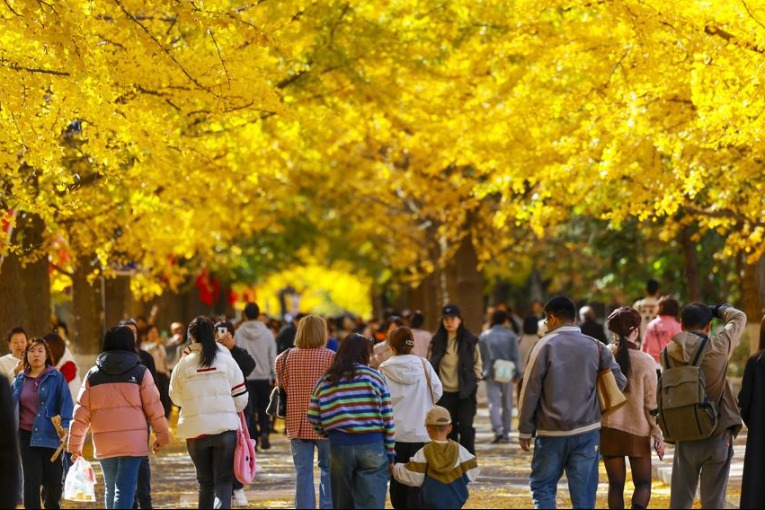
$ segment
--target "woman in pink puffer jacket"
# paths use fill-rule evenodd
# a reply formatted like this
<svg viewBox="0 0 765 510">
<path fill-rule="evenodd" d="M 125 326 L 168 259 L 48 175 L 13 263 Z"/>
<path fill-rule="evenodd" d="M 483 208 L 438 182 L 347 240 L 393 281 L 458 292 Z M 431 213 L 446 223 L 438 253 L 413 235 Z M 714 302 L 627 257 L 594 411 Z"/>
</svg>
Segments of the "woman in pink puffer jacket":
<svg viewBox="0 0 765 510">
<path fill-rule="evenodd" d="M 136 353 L 133 332 L 127 327 L 117 327 L 108 330 L 104 338 L 103 352 L 97 358 L 96 364 L 88 373 L 78 396 L 70 429 L 68 448 L 74 461 L 81 456 L 86 433 L 91 428 L 96 457 L 100 462 L 105 478 L 105 503 L 107 509 L 133 508 L 139 466 L 142 458 L 148 456 L 149 423 L 157 436 L 152 446 L 155 453 L 169 441 L 169 430 L 157 388 L 150 372 L 140 362 L 140 358 Z"/>
</svg>

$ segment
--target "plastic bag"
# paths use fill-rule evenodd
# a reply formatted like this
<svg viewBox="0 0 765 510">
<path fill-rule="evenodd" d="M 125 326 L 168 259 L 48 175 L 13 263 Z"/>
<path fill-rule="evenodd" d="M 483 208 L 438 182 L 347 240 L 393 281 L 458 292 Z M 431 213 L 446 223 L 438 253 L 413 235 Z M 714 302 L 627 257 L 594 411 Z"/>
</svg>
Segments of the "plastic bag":
<svg viewBox="0 0 765 510">
<path fill-rule="evenodd" d="M 95 473 L 90 462 L 86 461 L 83 457 L 79 457 L 74 463 L 69 470 L 66 477 L 64 487 L 64 499 L 79 502 L 96 502 L 95 489 L 96 480 Z"/>
</svg>

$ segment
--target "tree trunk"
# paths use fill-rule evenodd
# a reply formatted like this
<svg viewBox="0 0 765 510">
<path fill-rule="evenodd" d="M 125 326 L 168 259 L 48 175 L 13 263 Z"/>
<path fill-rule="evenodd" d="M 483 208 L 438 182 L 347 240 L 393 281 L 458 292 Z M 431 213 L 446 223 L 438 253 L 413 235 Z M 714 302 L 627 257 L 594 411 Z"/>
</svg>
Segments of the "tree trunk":
<svg viewBox="0 0 765 510">
<path fill-rule="evenodd" d="M 421 329 L 433 332 L 437 329 L 440 317 L 441 307 L 440 301 L 438 300 L 439 280 L 438 272 L 427 275 L 417 286 L 407 288 L 407 295 L 408 293 L 407 306 L 411 312 L 419 311 L 424 315 L 425 321 Z"/>
<path fill-rule="evenodd" d="M 444 268 L 441 273 L 441 286 L 442 296 L 441 305 L 449 303 L 460 305 L 462 297 L 459 289 L 460 269 L 460 264 L 463 263 L 459 258 L 461 256 L 465 257 L 465 253 L 459 253 L 462 248 L 462 242 L 451 259 L 447 260 Z M 444 246 L 444 251 L 447 249 Z"/>
<path fill-rule="evenodd" d="M 155 319 L 155 323 L 161 331 L 166 331 L 169 335 L 170 329 L 170 325 L 174 322 L 181 322 L 187 325 L 189 320 L 185 313 L 185 307 L 183 293 L 167 291 L 160 296 L 157 301 L 159 308 Z"/>
<path fill-rule="evenodd" d="M 742 288 L 742 303 L 743 311 L 747 314 L 748 322 L 747 330 L 750 346 L 750 353 L 756 352 L 758 348 L 759 338 L 759 325 L 765 312 L 765 255 L 754 264 L 749 264 L 744 261 Z"/>
<path fill-rule="evenodd" d="M 478 267 L 478 258 L 473 244 L 471 235 L 466 235 L 462 241 L 454 259 L 457 272 L 457 290 L 453 302 L 459 305 L 461 309 L 463 322 L 468 329 L 475 334 L 480 334 L 484 315 L 484 302 L 483 298 L 484 284 L 483 276 Z"/>
<path fill-rule="evenodd" d="M 130 276 L 121 275 L 113 278 L 107 278 L 105 282 L 105 301 L 106 305 L 105 314 L 107 328 L 111 328 L 120 321 L 129 317 L 133 317 L 135 309 L 134 301 L 130 287 Z"/>
<path fill-rule="evenodd" d="M 26 307 L 25 299 L 23 299 L 23 272 L 20 261 L 17 256 L 13 254 L 9 254 L 4 261 L 0 273 L 0 330 L 3 334 L 11 328 L 17 326 L 21 326 L 25 328 L 29 328 L 25 321 Z M 7 353 L 7 343 L 2 340 L 0 352 Z"/>
<path fill-rule="evenodd" d="M 439 299 L 439 291 L 440 271 L 437 271 L 427 276 L 421 285 L 422 289 L 423 301 L 422 311 L 425 318 L 425 322 L 423 328 L 434 333 L 438 328 L 441 316 L 441 311 L 442 303 Z"/>
<path fill-rule="evenodd" d="M 44 242 L 45 225 L 39 216 L 23 213 L 18 216 L 17 225 L 10 244 L 21 246 L 21 255 L 9 254 L 6 258 L 0 272 L 0 326 L 3 333 L 13 326 L 23 326 L 30 336 L 41 336 L 51 331 L 51 302 L 49 264 Z"/>
<path fill-rule="evenodd" d="M 374 317 L 382 320 L 383 316 L 384 316 L 385 302 L 382 289 L 380 288 L 378 284 L 373 284 L 370 290 L 371 294 L 373 314 Z"/>
<path fill-rule="evenodd" d="M 698 264 L 696 248 L 696 244 L 691 240 L 692 232 L 690 227 L 684 226 L 680 233 L 680 240 L 683 252 L 684 262 L 684 271 L 688 292 L 688 302 L 698 301 L 702 301 L 702 297 L 699 285 Z"/>
<path fill-rule="evenodd" d="M 103 326 L 102 319 L 101 282 L 100 277 L 95 279 L 92 284 L 88 282 L 87 276 L 94 269 L 91 265 L 92 256 L 79 256 L 77 262 L 72 279 L 72 292 L 73 304 L 72 325 L 70 333 L 77 352 L 84 354 L 95 354 L 100 352 L 102 336 L 105 332 Z"/>
</svg>

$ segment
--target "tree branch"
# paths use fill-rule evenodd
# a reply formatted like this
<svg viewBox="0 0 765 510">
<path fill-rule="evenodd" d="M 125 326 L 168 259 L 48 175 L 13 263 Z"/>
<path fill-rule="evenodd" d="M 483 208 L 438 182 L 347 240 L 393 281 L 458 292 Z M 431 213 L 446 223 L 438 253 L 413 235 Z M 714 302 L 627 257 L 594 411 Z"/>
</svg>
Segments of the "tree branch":
<svg viewBox="0 0 765 510">
<path fill-rule="evenodd" d="M 279 89 L 283 89 L 296 81 L 306 74 L 307 74 L 308 70 L 304 69 L 291 76 L 282 80 L 275 85 Z"/>
<path fill-rule="evenodd" d="M 221 53 L 220 48 L 215 38 L 214 34 L 210 28 L 208 27 L 207 32 L 210 36 L 214 44 L 220 61 L 227 79 L 228 87 L 230 91 L 231 85 L 231 79 L 227 68 L 224 60 Z"/>
<path fill-rule="evenodd" d="M 765 49 L 762 48 L 754 44 L 744 41 L 742 41 L 734 35 L 718 27 L 710 25 L 706 25 L 704 28 L 704 32 L 709 35 L 719 37 L 723 39 L 728 43 L 739 47 L 740 48 L 749 50 L 761 54 L 765 54 Z"/>
<path fill-rule="evenodd" d="M 50 75 L 59 76 L 72 76 L 69 72 L 46 69 L 23 66 L 15 62 L 10 62 L 5 59 L 0 59 L 0 64 L 6 67 L 15 71 L 24 71 L 32 73 L 46 74 Z"/>
<path fill-rule="evenodd" d="M 182 72 L 187 78 L 199 88 L 207 92 L 217 98 L 220 98 L 220 96 L 201 83 L 192 75 L 185 68 L 165 46 L 132 14 L 123 6 L 120 0 L 114 0 L 115 3 L 129 19 L 140 27 L 147 35 L 170 59 Z"/>
<path fill-rule="evenodd" d="M 23 16 L 13 8 L 10 4 L 8 0 L 4 0 L 4 2 L 8 9 L 15 15 L 19 17 Z"/>
<path fill-rule="evenodd" d="M 760 26 L 765 29 L 765 25 L 761 21 L 756 18 L 750 9 L 745 0 L 741 0 L 741 2 L 750 17 Z"/>
<path fill-rule="evenodd" d="M 710 210 L 702 208 L 689 204 L 683 204 L 683 209 L 698 215 L 713 218 L 717 218 L 732 219 L 739 223 L 748 223 L 755 227 L 765 227 L 765 221 L 757 219 L 754 219 L 743 214 L 730 210 L 723 209 L 721 210 Z"/>
</svg>

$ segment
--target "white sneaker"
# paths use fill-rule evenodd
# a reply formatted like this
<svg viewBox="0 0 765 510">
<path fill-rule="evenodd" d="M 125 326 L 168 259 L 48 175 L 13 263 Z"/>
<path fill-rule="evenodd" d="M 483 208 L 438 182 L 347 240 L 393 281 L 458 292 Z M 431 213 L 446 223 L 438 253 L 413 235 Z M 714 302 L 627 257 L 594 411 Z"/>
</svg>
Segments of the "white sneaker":
<svg viewBox="0 0 765 510">
<path fill-rule="evenodd" d="M 245 507 L 248 505 L 248 501 L 243 489 L 238 489 L 233 491 L 233 502 L 236 506 L 241 507 Z"/>
</svg>

